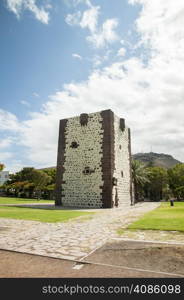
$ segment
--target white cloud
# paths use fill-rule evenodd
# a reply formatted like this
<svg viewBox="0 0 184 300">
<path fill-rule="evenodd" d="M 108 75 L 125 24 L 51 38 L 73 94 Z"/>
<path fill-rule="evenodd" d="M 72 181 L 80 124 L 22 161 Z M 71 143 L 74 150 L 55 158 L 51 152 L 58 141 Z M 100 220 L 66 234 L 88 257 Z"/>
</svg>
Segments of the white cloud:
<svg viewBox="0 0 184 300">
<path fill-rule="evenodd" d="M 74 53 L 73 52 L 72 57 L 77 58 L 77 59 L 82 60 L 82 57 L 78 54 Z"/>
<path fill-rule="evenodd" d="M 81 11 L 78 11 L 72 14 L 68 14 L 65 19 L 66 23 L 69 25 L 73 26 L 77 25 L 81 27 L 82 28 L 88 28 L 90 32 L 95 32 L 97 26 L 99 13 L 100 7 L 98 6 L 91 6 L 90 8 L 81 13 Z"/>
<path fill-rule="evenodd" d="M 36 114 L 36 113 L 32 115 L 32 119 L 23 122 L 22 127 L 20 134 L 20 145 L 27 147 L 27 158 L 33 162 L 38 166 L 42 167 L 43 166 L 55 165 L 56 163 L 57 144 L 58 134 L 58 128 L 59 112 L 54 111 L 49 113 L 45 109 L 45 113 Z"/>
<path fill-rule="evenodd" d="M 80 21 L 80 24 L 81 28 L 88 28 L 91 33 L 94 33 L 96 31 L 98 20 L 99 13 L 100 7 L 98 6 L 92 6 L 91 8 L 85 11 L 84 12 Z"/>
<path fill-rule="evenodd" d="M 142 38 L 142 43 L 151 47 L 151 49 L 156 51 L 156 53 L 161 53 L 166 56 L 167 59 L 172 58 L 176 58 L 176 51 L 179 56 L 178 59 L 184 58 L 183 50 L 184 34 L 183 30 L 184 22 L 184 17 L 183 19 L 184 11 L 184 5 L 183 0 L 178 0 L 177 4 L 170 0 L 165 1 L 163 0 L 148 1 L 146 0 L 131 0 L 131 2 L 136 3 L 142 4 L 143 8 L 139 18 L 138 18 L 136 23 L 137 29 L 141 34 Z"/>
<path fill-rule="evenodd" d="M 79 26 L 84 29 L 88 29 L 90 33 L 86 38 L 88 42 L 92 43 L 94 47 L 100 48 L 105 46 L 110 43 L 116 42 L 119 38 L 119 37 L 115 30 L 117 28 L 118 24 L 118 20 L 114 18 L 115 19 L 108 19 L 100 26 L 98 26 L 98 19 L 100 12 L 100 6 L 94 6 L 90 4 L 90 8 L 81 13 L 81 11 L 78 11 L 72 14 L 68 14 L 65 19 L 65 20 L 68 25 L 75 26 Z"/>
<path fill-rule="evenodd" d="M 122 47 L 122 48 L 119 49 L 117 55 L 120 56 L 124 57 L 126 53 L 126 49 Z"/>
<path fill-rule="evenodd" d="M 80 23 L 81 17 L 81 13 L 82 12 L 78 11 L 72 14 L 68 14 L 65 19 L 65 20 L 67 24 L 72 26 L 79 25 Z"/>
<path fill-rule="evenodd" d="M 103 63 L 109 59 L 109 56 L 111 52 L 111 50 L 107 50 L 109 51 L 106 51 L 105 55 L 100 55 L 102 56 L 98 55 L 94 55 L 93 60 L 92 58 L 93 65 L 94 67 L 98 67 L 99 66 Z"/>
<path fill-rule="evenodd" d="M 116 19 L 107 19 L 102 25 L 102 26 L 98 31 L 94 32 L 90 35 L 87 38 L 87 40 L 93 44 L 93 46 L 98 48 L 103 47 L 109 43 L 112 43 L 118 40 L 119 38 L 115 30 L 118 25 L 118 20 Z"/>
<path fill-rule="evenodd" d="M 11 152 L 1 152 L 0 150 L 0 162 L 3 163 L 4 163 L 5 160 L 10 159 L 14 156 L 13 155 Z"/>
<path fill-rule="evenodd" d="M 0 131 L 6 130 L 7 131 L 12 131 L 14 132 L 19 130 L 20 128 L 20 124 L 16 116 L 13 114 L 9 112 L 5 111 L 1 109 L 0 110 Z"/>
<path fill-rule="evenodd" d="M 1 138 L 0 143 L 0 149 L 4 149 L 10 147 L 10 146 L 13 142 L 13 140 L 9 137 L 4 139 Z"/>
<path fill-rule="evenodd" d="M 49 13 L 48 11 L 51 7 L 51 5 L 45 4 L 44 6 L 40 7 L 37 6 L 37 0 L 6 0 L 8 9 L 11 11 L 19 18 L 21 14 L 24 10 L 27 10 L 33 13 L 36 19 L 45 24 L 48 24 L 49 20 Z"/>
<path fill-rule="evenodd" d="M 30 107 L 30 103 L 28 101 L 22 100 L 21 99 L 20 103 L 25 106 Z"/>
<path fill-rule="evenodd" d="M 7 162 L 5 164 L 5 170 L 10 171 L 10 173 L 14 173 L 19 171 L 24 167 L 29 166 L 31 165 L 25 165 L 24 162 L 23 164 L 21 160 L 17 160 L 12 157 L 11 158 L 11 159 L 6 158 L 4 161 L 7 159 Z M 33 166 L 34 168 L 34 165 Z"/>
<path fill-rule="evenodd" d="M 65 4 L 66 5 L 70 7 L 72 6 L 75 7 L 81 4 L 84 4 L 90 7 L 91 5 L 91 4 L 90 0 L 63 0 Z"/>
<path fill-rule="evenodd" d="M 33 95 L 33 96 L 37 98 L 40 97 L 38 93 L 34 92 Z"/>
</svg>

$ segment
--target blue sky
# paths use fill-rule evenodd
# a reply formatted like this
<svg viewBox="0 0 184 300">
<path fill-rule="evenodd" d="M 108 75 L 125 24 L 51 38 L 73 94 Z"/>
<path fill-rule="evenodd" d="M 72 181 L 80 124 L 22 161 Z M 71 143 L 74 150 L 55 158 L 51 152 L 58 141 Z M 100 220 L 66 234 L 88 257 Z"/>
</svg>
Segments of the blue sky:
<svg viewBox="0 0 184 300">
<path fill-rule="evenodd" d="M 8 170 L 14 172 L 25 166 L 44 167 L 56 164 L 58 129 L 59 119 L 76 115 L 82 112 L 93 112 L 103 109 L 111 108 L 118 115 L 125 118 L 132 131 L 132 142 L 133 152 L 151 151 L 168 153 L 183 161 L 183 119 L 182 115 L 184 90 L 183 89 L 183 49 L 184 28 L 183 19 L 184 4 L 182 0 L 178 0 L 177 6 L 170 0 L 166 1 L 160 0 L 151 1 L 145 0 L 43 0 L 2 0 L 0 4 L 0 64 L 1 68 L 0 77 L 0 161 L 6 164 Z"/>
</svg>

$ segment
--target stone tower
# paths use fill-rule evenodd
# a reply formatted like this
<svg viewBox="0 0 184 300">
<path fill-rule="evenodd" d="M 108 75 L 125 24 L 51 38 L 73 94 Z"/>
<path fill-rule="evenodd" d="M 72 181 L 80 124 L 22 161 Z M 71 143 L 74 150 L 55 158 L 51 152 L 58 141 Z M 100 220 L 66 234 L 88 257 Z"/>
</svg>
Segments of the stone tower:
<svg viewBox="0 0 184 300">
<path fill-rule="evenodd" d="M 105 208 L 120 207 L 124 205 L 131 205 L 132 200 L 131 167 L 131 156 L 130 133 L 130 129 L 125 126 L 125 120 L 116 116 L 111 110 L 105 110 L 100 112 L 87 114 L 82 114 L 79 116 L 60 120 L 59 138 L 58 145 L 57 171 L 56 180 L 56 205 L 61 205 L 67 207 L 96 208 Z"/>
</svg>

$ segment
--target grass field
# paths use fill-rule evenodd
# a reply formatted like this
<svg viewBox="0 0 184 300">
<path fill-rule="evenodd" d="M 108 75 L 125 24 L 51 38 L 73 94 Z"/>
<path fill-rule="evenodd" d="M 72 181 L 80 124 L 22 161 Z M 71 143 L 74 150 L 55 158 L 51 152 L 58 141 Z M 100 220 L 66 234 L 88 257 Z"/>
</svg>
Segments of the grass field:
<svg viewBox="0 0 184 300">
<path fill-rule="evenodd" d="M 54 203 L 54 201 L 52 200 L 40 200 L 32 199 L 16 198 L 0 197 L 0 204 L 23 204 L 28 203 L 26 204 L 31 203 Z"/>
<path fill-rule="evenodd" d="M 170 203 L 165 202 L 167 203 L 161 203 L 160 207 L 146 214 L 141 218 L 137 221 L 131 224 L 127 229 L 131 229 L 154 230 L 178 231 L 184 231 L 184 202 L 175 202 L 173 207 L 170 206 Z M 121 234 L 121 228 L 118 232 Z M 123 229 L 122 232 L 123 234 Z"/>
<path fill-rule="evenodd" d="M 57 222 L 65 222 L 71 219 L 78 217 L 90 217 L 93 212 L 84 212 L 73 210 L 54 210 L 44 209 L 28 208 L 16 207 L 0 206 L 0 218 L 7 218 L 16 219 L 31 220 L 43 222 L 50 222 L 48 223 Z"/>
</svg>

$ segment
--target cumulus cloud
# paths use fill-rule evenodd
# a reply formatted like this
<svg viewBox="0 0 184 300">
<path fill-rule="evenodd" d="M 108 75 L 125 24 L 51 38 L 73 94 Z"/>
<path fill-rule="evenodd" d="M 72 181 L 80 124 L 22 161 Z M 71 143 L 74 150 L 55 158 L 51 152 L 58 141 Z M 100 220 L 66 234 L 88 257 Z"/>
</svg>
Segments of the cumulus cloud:
<svg viewBox="0 0 184 300">
<path fill-rule="evenodd" d="M 1 152 L 0 150 L 0 157 L 1 161 L 0 162 L 2 162 L 2 164 L 5 160 L 10 159 L 13 157 L 13 153 L 9 152 Z"/>
<path fill-rule="evenodd" d="M 123 47 L 119 49 L 117 55 L 119 56 L 123 56 L 121 57 L 125 56 L 126 52 L 126 49 Z"/>
<path fill-rule="evenodd" d="M 4 149 L 10 147 L 10 146 L 13 142 L 13 140 L 9 137 L 7 138 L 2 139 L 4 140 L 0 140 L 0 149 Z"/>
<path fill-rule="evenodd" d="M 41 167 L 44 166 L 55 165 L 56 163 L 57 144 L 59 123 L 59 111 L 58 115 L 54 109 L 52 113 L 45 110 L 44 113 L 37 114 L 37 113 L 33 114 L 31 119 L 26 121 L 22 123 L 22 127 L 19 133 L 20 139 L 20 145 L 21 145 L 27 148 L 27 157 L 29 161 L 36 162 L 36 165 Z"/>
<path fill-rule="evenodd" d="M 98 6 L 92 6 L 91 8 L 85 11 L 84 12 L 80 21 L 80 24 L 81 28 L 88 28 L 91 33 L 94 33 L 96 31 L 98 20 L 99 13 L 100 7 Z"/>
<path fill-rule="evenodd" d="M 66 5 L 70 7 L 72 7 L 70 6 L 76 7 L 81 4 L 84 4 L 90 7 L 91 5 L 91 1 L 89 0 L 63 0 Z"/>
<path fill-rule="evenodd" d="M 48 11 L 51 7 L 51 5 L 45 4 L 41 7 L 38 7 L 37 4 L 38 1 L 36 0 L 6 0 L 8 9 L 14 13 L 17 17 L 18 18 L 20 18 L 21 13 L 25 10 L 32 12 L 36 19 L 45 24 L 48 24 L 49 20 L 49 13 Z"/>
<path fill-rule="evenodd" d="M 105 55 L 94 55 L 94 57 L 92 59 L 93 65 L 95 68 L 100 66 L 101 64 L 108 60 L 110 55 L 112 51 L 111 50 L 107 50 L 109 51 L 106 51 Z"/>
<path fill-rule="evenodd" d="M 108 44 L 110 44 L 118 40 L 119 38 L 119 37 L 115 30 L 117 28 L 118 24 L 118 20 L 116 19 L 107 19 L 102 25 L 100 29 L 97 30 L 99 31 L 94 32 L 90 35 L 87 38 L 87 40 L 93 44 L 93 46 L 98 48 L 103 47 Z"/>
<path fill-rule="evenodd" d="M 0 132 L 3 131 L 12 131 L 14 132 L 19 131 L 20 127 L 20 123 L 15 115 L 11 113 L 4 110 L 0 109 Z"/>
<path fill-rule="evenodd" d="M 82 28 L 88 28 L 90 32 L 95 32 L 96 30 L 98 19 L 100 7 L 98 6 L 91 6 L 90 8 L 86 10 L 82 13 L 81 11 L 78 11 L 72 14 L 68 14 L 65 19 L 66 23 L 69 25 L 73 26 L 77 25 L 81 27 Z"/>
<path fill-rule="evenodd" d="M 77 25 L 84 29 L 88 29 L 90 33 L 86 38 L 88 42 L 90 42 L 94 47 L 99 48 L 103 47 L 118 40 L 119 38 L 118 34 L 116 33 L 116 29 L 118 25 L 118 21 L 116 18 L 112 19 L 108 19 L 100 26 L 98 26 L 98 20 L 100 12 L 100 7 L 98 6 L 94 6 L 90 4 L 90 8 L 81 13 L 81 11 L 78 11 L 72 14 L 68 14 L 65 19 L 68 25 L 75 26 Z"/>
<path fill-rule="evenodd" d="M 29 165 L 25 165 L 21 160 L 18 160 L 13 158 L 11 154 L 10 158 L 12 159 L 7 158 L 9 157 L 5 158 L 4 156 L 3 162 L 6 158 L 7 159 L 7 163 L 5 165 L 5 170 L 10 171 L 10 173 L 14 173 L 19 171 L 26 166 L 30 166 Z M 1 153 L 0 156 L 1 158 Z M 33 166 L 34 168 L 34 165 Z"/>
<path fill-rule="evenodd" d="M 81 17 L 81 13 L 82 12 L 78 11 L 72 14 L 68 14 L 65 19 L 66 23 L 69 25 L 74 26 L 80 24 Z"/>
</svg>

